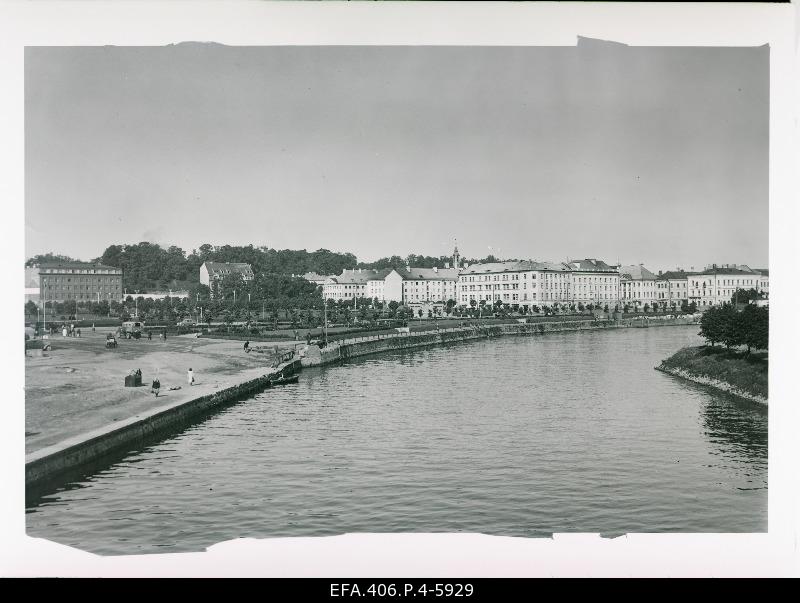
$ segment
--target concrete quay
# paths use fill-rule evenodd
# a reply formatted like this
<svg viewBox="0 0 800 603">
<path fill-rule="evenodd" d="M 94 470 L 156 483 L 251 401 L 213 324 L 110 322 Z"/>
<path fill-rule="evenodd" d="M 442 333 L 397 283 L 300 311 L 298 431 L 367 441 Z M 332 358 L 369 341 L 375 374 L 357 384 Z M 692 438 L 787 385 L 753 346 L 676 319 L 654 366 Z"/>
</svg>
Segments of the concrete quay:
<svg viewBox="0 0 800 603">
<path fill-rule="evenodd" d="M 432 331 L 358 337 L 335 343 L 321 349 L 311 346 L 304 350 L 301 362 L 304 367 L 320 366 L 347 359 L 366 355 L 401 349 L 409 349 L 434 345 L 512 335 L 538 335 L 553 332 L 596 330 L 626 328 L 646 328 L 697 324 L 694 318 L 660 318 L 634 319 L 505 324 L 493 326 L 473 325 Z"/>
</svg>

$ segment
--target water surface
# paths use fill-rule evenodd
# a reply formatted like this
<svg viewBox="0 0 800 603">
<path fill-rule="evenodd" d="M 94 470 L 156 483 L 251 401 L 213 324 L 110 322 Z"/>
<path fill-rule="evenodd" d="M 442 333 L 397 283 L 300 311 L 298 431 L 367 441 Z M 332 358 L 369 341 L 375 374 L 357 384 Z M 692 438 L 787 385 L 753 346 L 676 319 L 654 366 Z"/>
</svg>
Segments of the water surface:
<svg viewBox="0 0 800 603">
<path fill-rule="evenodd" d="M 699 343 L 696 326 L 569 333 L 501 338 L 356 359 L 342 365 L 303 371 L 299 384 L 273 389 L 229 408 L 174 437 L 140 451 L 84 481 L 70 485 L 27 510 L 28 533 L 102 554 L 193 551 L 235 537 L 318 536 L 354 532 L 476 532 L 498 535 L 532 537 L 559 532 L 597 532 L 611 536 L 628 532 L 758 532 L 767 530 L 767 409 L 655 371 L 652 367 L 682 346 Z"/>
</svg>

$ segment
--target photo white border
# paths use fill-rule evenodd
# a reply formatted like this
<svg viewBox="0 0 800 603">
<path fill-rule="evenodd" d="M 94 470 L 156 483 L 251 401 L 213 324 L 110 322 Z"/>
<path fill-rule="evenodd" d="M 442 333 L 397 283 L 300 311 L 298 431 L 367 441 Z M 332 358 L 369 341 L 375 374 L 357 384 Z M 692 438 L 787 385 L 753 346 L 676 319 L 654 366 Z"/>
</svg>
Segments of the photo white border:
<svg viewBox="0 0 800 603">
<path fill-rule="evenodd" d="M 192 2 L 12 2 L 0 2 L 0 160 L 0 195 L 7 212 L 2 235 L 2 261 L 13 291 L 23 282 L 24 246 L 24 138 L 23 55 L 25 46 L 160 45 L 189 41 L 211 41 L 231 45 L 575 45 L 579 36 L 643 46 L 770 46 L 770 253 L 772 322 L 769 427 L 769 533 L 736 535 L 638 534 L 607 540 L 595 535 L 557 535 L 552 539 L 507 538 L 478 535 L 349 535 L 321 538 L 244 539 L 218 544 L 205 553 L 103 557 L 25 535 L 24 494 L 24 370 L 15 326 L 23 297 L 3 296 L 0 302 L 11 328 L 2 330 L 5 392 L 0 433 L 2 445 L 0 516 L 0 576 L 283 576 L 360 577 L 625 576 L 800 576 L 797 547 L 798 509 L 798 395 L 790 383 L 798 340 L 797 321 L 790 311 L 797 305 L 797 200 L 795 22 L 795 5 L 717 4 L 444 3 Z"/>
</svg>

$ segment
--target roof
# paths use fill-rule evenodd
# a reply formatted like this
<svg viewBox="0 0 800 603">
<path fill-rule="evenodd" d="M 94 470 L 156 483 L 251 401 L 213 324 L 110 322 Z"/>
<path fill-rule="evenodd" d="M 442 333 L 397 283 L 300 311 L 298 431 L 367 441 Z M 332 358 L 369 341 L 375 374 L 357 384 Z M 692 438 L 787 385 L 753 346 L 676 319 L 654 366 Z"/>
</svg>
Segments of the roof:
<svg viewBox="0 0 800 603">
<path fill-rule="evenodd" d="M 526 261 L 514 261 L 474 264 L 463 270 L 460 274 L 476 274 L 531 271 L 568 271 L 569 267 L 563 263 L 543 262 Z"/>
<path fill-rule="evenodd" d="M 319 273 L 311 272 L 307 272 L 299 277 L 309 281 L 327 280 L 328 276 L 322 275 L 317 274 Z"/>
<path fill-rule="evenodd" d="M 763 276 L 769 276 L 769 269 L 754 269 L 754 271 L 762 275 Z"/>
<path fill-rule="evenodd" d="M 699 273 L 695 272 L 687 272 L 682 270 L 680 271 L 670 271 L 664 272 L 656 278 L 663 280 L 679 280 L 687 278 L 689 276 L 693 276 Z"/>
<path fill-rule="evenodd" d="M 370 280 L 382 279 L 391 272 L 391 269 L 378 270 L 372 269 L 356 269 L 350 270 L 344 269 L 341 275 L 332 275 L 328 280 L 334 283 L 340 284 L 344 283 L 351 284 L 365 284 Z M 379 276 L 382 272 L 383 276 Z"/>
<path fill-rule="evenodd" d="M 252 272 L 252 265 L 245 263 L 228 263 L 208 262 L 204 262 L 204 264 L 209 273 L 240 272 Z"/>
<path fill-rule="evenodd" d="M 69 269 L 89 269 L 112 270 L 123 270 L 120 268 L 97 263 L 83 262 L 56 262 L 52 263 L 43 263 L 39 265 L 39 271 L 40 273 L 46 269 L 66 270 Z"/>
<path fill-rule="evenodd" d="M 701 275 L 752 275 L 757 274 L 757 272 L 744 270 L 733 268 L 723 268 L 719 267 L 715 269 L 708 269 L 697 274 Z"/>
<path fill-rule="evenodd" d="M 454 281 L 458 280 L 459 270 L 455 268 L 410 268 L 407 270 L 404 269 L 396 270 L 404 280 L 450 280 Z"/>
<path fill-rule="evenodd" d="M 641 265 L 631 265 L 629 266 L 622 266 L 620 269 L 620 273 L 623 277 L 627 277 L 631 280 L 656 280 L 656 275 Z"/>
<path fill-rule="evenodd" d="M 617 272 L 617 268 L 606 263 L 604 261 L 593 258 L 585 258 L 587 259 L 573 260 L 569 262 L 570 269 L 574 271 L 587 272 Z"/>
</svg>

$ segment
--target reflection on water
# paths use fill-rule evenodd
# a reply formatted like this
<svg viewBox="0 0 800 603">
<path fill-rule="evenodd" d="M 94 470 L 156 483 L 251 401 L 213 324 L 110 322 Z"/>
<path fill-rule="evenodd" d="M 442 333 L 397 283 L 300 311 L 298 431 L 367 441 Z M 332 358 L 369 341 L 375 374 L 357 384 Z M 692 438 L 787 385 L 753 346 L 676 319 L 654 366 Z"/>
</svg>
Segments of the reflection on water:
<svg viewBox="0 0 800 603">
<path fill-rule="evenodd" d="M 560 532 L 753 532 L 767 529 L 767 409 L 655 371 L 652 367 L 683 345 L 697 344 L 696 326 L 505 338 L 357 359 L 339 366 L 304 371 L 299 384 L 267 391 L 50 496 L 28 511 L 28 532 L 99 553 L 194 551 L 222 540 L 239 537 L 316 536 L 352 532 L 470 532 L 531 537 Z"/>
</svg>

